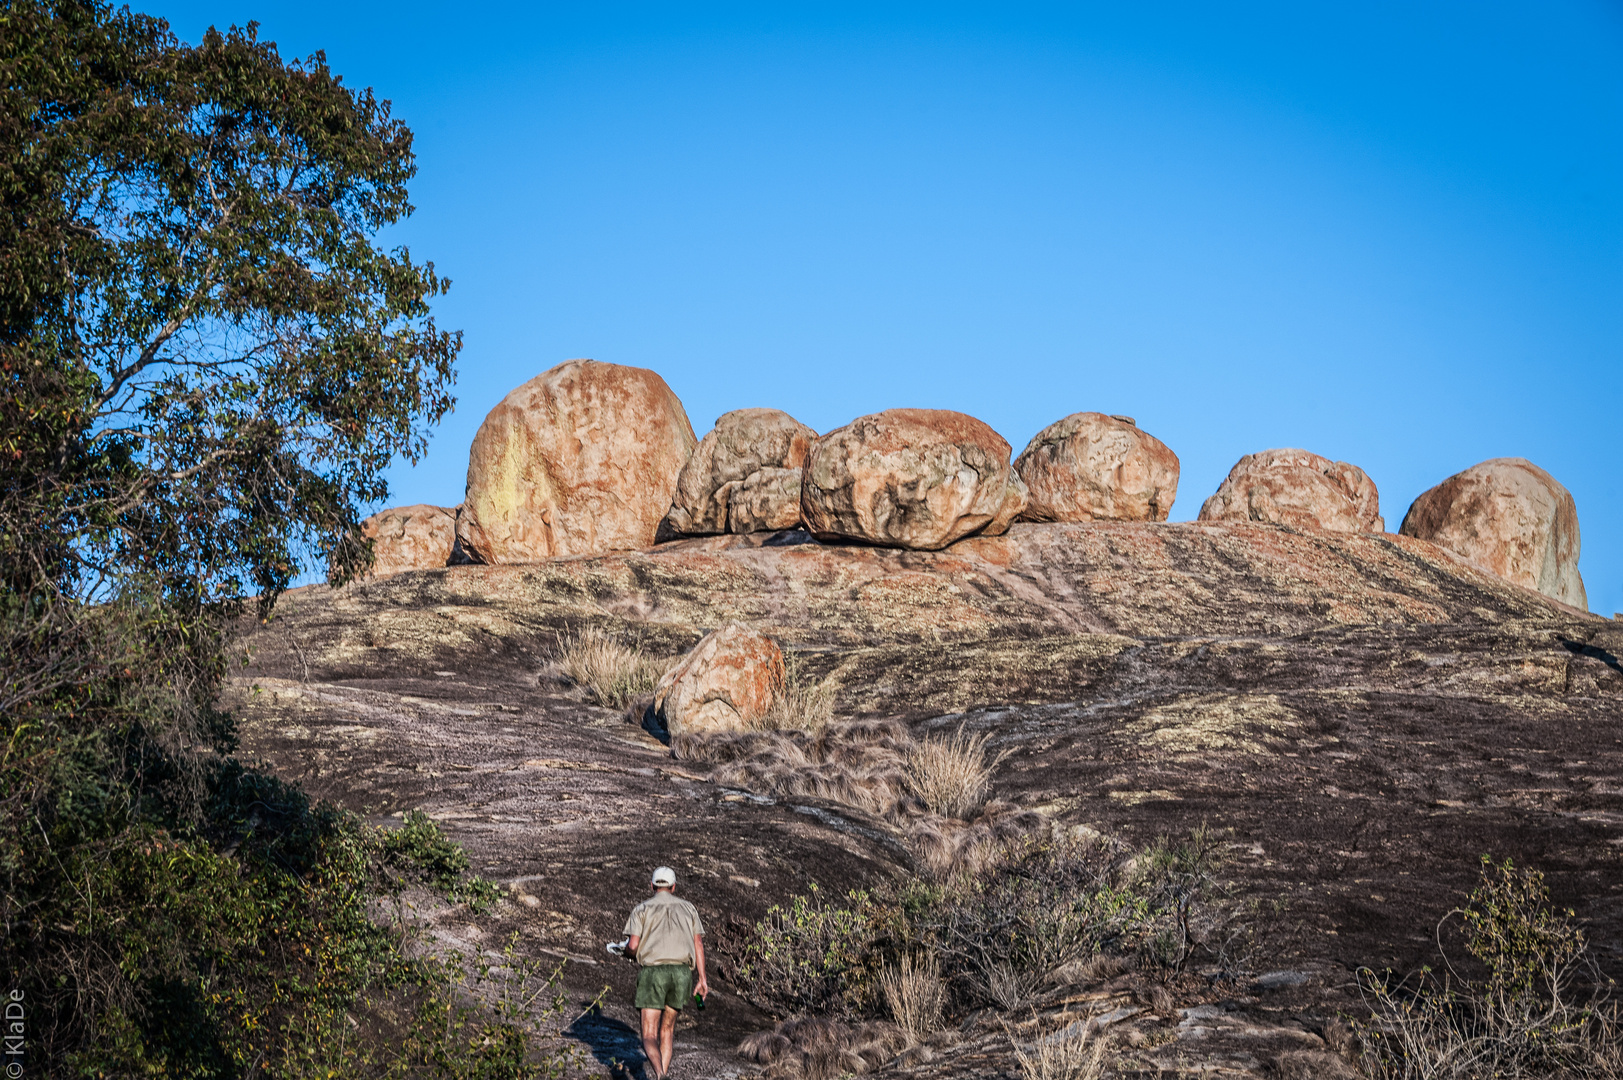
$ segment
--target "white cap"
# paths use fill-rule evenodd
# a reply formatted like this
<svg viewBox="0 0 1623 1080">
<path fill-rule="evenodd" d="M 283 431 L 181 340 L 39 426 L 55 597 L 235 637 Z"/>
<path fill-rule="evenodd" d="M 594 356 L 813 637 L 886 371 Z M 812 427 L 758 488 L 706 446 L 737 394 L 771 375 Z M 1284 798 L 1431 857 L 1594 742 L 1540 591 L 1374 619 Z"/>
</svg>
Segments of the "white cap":
<svg viewBox="0 0 1623 1080">
<path fill-rule="evenodd" d="M 674 870 L 667 866 L 660 866 L 654 870 L 652 877 L 652 885 L 656 887 L 673 887 L 676 883 L 676 875 Z"/>
</svg>

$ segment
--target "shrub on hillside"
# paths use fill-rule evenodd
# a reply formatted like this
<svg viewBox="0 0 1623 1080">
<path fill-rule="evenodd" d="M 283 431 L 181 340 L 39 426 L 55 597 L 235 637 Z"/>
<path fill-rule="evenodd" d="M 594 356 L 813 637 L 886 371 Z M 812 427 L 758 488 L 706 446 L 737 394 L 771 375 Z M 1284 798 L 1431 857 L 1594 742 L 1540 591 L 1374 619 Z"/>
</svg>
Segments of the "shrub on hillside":
<svg viewBox="0 0 1623 1080">
<path fill-rule="evenodd" d="M 809 894 L 793 896 L 788 905 L 773 905 L 758 923 L 738 970 L 738 981 L 747 999 L 773 1015 L 786 1016 L 813 1014 L 853 1015 L 867 1012 L 872 1004 L 878 940 L 884 931 L 884 916 L 866 891 L 852 890 L 840 905 L 825 896 L 814 882 Z"/>
<path fill-rule="evenodd" d="M 774 909 L 757 924 L 738 980 L 746 996 L 776 1016 L 827 1014 L 854 1017 L 875 1015 L 888 1004 L 887 972 L 899 971 L 904 963 L 938 972 L 947 1007 L 968 1008 L 990 1005 L 1006 1010 L 1023 1006 L 1057 972 L 1101 955 L 1152 968 L 1173 967 L 1203 948 L 1216 957 L 1199 927 L 1232 922 L 1232 917 L 1209 913 L 1210 843 L 1202 840 L 1173 858 L 1156 853 L 1170 847 L 1163 844 L 1134 859 L 1115 846 L 1072 839 L 1027 837 L 1003 845 L 977 872 L 941 880 L 914 878 L 888 885 L 877 892 L 852 892 L 842 906 L 815 891 Z"/>
<path fill-rule="evenodd" d="M 1394 980 L 1365 968 L 1359 975 L 1371 1016 L 1359 1031 L 1363 1070 L 1377 1080 L 1466 1080 L 1477 1077 L 1623 1077 L 1623 1020 L 1587 955 L 1587 940 L 1572 922 L 1574 911 L 1552 906 L 1541 874 L 1506 861 L 1497 865 L 1484 856 L 1480 882 L 1463 907 L 1448 914 L 1461 920 L 1466 948 L 1486 973 L 1470 980 L 1425 969 L 1408 980 Z"/>
</svg>

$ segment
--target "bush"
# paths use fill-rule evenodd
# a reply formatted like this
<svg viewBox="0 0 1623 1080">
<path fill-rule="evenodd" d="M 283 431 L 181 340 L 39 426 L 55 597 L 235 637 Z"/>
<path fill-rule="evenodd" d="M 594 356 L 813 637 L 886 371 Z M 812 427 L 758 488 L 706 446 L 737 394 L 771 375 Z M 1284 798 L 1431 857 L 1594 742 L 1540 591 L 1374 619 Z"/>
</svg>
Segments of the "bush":
<svg viewBox="0 0 1623 1080">
<path fill-rule="evenodd" d="M 856 889 L 847 894 L 845 908 L 828 902 L 815 882 L 809 894 L 794 896 L 787 907 L 774 905 L 757 925 L 739 968 L 739 983 L 749 1001 L 773 1015 L 783 1017 L 817 1014 L 848 1015 L 865 1011 L 871 1004 L 876 942 L 882 931 L 883 918 L 868 892 Z"/>
<path fill-rule="evenodd" d="M 412 873 L 454 901 L 465 902 L 476 912 L 492 907 L 501 894 L 498 888 L 480 877 L 469 875 L 469 862 L 465 851 L 445 836 L 437 823 L 418 810 L 406 813 L 402 828 L 385 833 L 382 842 L 383 860 L 387 866 Z"/>
<path fill-rule="evenodd" d="M 1070 840 L 1026 841 L 1007 845 L 997 862 L 983 875 L 958 877 L 949 885 L 915 891 L 924 902 L 912 904 L 911 923 L 914 934 L 934 948 L 955 991 L 965 1004 L 991 1004 L 1007 1010 L 1020 1006 L 1054 972 L 1068 963 L 1101 953 L 1133 953 L 1163 913 L 1123 870 L 1117 857 L 1103 846 Z"/>
<path fill-rule="evenodd" d="M 597 628 L 589 627 L 559 635 L 555 663 L 560 674 L 579 687 L 600 705 L 617 709 L 626 708 L 634 701 L 652 694 L 668 666 L 665 662 L 648 658 L 638 649 L 621 643 Z"/>
<path fill-rule="evenodd" d="M 1131 958 L 1144 967 L 1173 967 L 1203 948 L 1216 955 L 1200 928 L 1232 923 L 1232 916 L 1209 911 L 1210 844 L 1203 830 L 1190 845 L 1159 844 L 1133 860 L 1106 844 L 1067 839 L 1023 839 L 1004 844 L 979 873 L 959 875 L 944 882 L 914 878 L 888 885 L 877 893 L 851 892 L 844 908 L 825 900 L 818 890 L 773 909 L 757 925 L 738 980 L 751 1000 L 778 1017 L 826 1013 L 849 1017 L 874 1015 L 884 1006 L 904 1028 L 910 1024 L 891 1002 L 902 972 L 935 971 L 943 988 L 943 1006 L 1019 1008 L 1061 968 L 1101 956 Z"/>
<path fill-rule="evenodd" d="M 427 1076 L 553 1076 L 567 1057 L 536 1032 L 535 1023 L 556 1014 L 560 1001 L 532 1016 L 536 974 L 514 959 L 499 971 L 427 954 L 402 918 L 383 904 L 417 881 L 451 896 L 487 897 L 490 885 L 465 877 L 466 857 L 425 818 L 414 817 L 405 829 L 385 833 L 329 806 L 313 806 L 295 787 L 223 759 L 200 775 L 205 827 L 179 830 L 137 820 L 115 833 L 58 847 L 56 857 L 38 861 L 31 850 L 14 870 L 33 898 L 27 926 L 12 924 L 6 940 L 6 978 L 30 1003 L 32 1059 L 43 1075 L 161 1075 L 190 1077 Z"/>
<path fill-rule="evenodd" d="M 1180 843 L 1163 835 L 1134 861 L 1131 868 L 1132 889 L 1143 896 L 1156 915 L 1153 933 L 1147 935 L 1141 948 L 1148 963 L 1180 972 L 1199 951 L 1226 970 L 1242 966 L 1254 943 L 1251 924 L 1244 909 L 1223 892 L 1218 879 L 1218 851 L 1214 836 L 1204 823 Z"/>
<path fill-rule="evenodd" d="M 1480 882 L 1463 907 L 1448 913 L 1461 919 L 1467 951 L 1485 968 L 1486 978 L 1460 979 L 1451 971 L 1440 977 L 1428 968 L 1403 981 L 1363 969 L 1359 976 L 1371 1017 L 1358 1031 L 1365 1073 L 1380 1080 L 1464 1080 L 1477 1077 L 1615 1077 L 1623 1075 L 1623 1030 L 1616 1008 L 1607 1001 L 1598 974 L 1588 960 L 1585 936 L 1572 924 L 1573 912 L 1552 907 L 1541 873 L 1483 857 Z"/>
</svg>

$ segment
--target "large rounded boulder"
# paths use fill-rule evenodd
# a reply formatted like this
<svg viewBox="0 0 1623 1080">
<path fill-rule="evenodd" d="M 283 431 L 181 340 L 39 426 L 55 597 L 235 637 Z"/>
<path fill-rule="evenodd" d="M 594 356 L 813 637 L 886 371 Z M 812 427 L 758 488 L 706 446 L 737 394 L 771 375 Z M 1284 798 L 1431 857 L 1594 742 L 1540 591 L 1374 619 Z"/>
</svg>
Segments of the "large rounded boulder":
<svg viewBox="0 0 1623 1080">
<path fill-rule="evenodd" d="M 699 443 L 678 477 L 675 495 L 660 527 L 661 538 L 729 533 L 745 533 L 793 528 L 800 522 L 800 475 L 816 433 L 784 412 L 775 409 L 751 408 L 725 413 Z"/>
<path fill-rule="evenodd" d="M 1165 522 L 1176 496 L 1180 467 L 1179 459 L 1163 442 L 1137 428 L 1130 418 L 1080 411 L 1054 423 L 1037 434 L 1015 462 L 1015 470 L 1028 489 L 1029 501 L 1021 520 L 1037 522 L 1069 522 L 1105 520 Z"/>
<path fill-rule="evenodd" d="M 466 500 L 458 528 L 458 546 L 465 557 L 486 563 L 530 563 L 557 557 L 650 547 L 676 488 L 678 476 L 697 441 L 681 403 L 659 375 L 646 369 L 572 359 L 513 389 L 484 419 L 470 450 Z"/>
<path fill-rule="evenodd" d="M 373 543 L 374 562 L 369 577 L 382 578 L 412 570 L 445 567 L 450 559 L 455 540 L 456 510 L 424 504 L 390 508 L 371 516 L 362 523 L 362 534 Z"/>
<path fill-rule="evenodd" d="M 1570 493 L 1547 472 L 1523 458 L 1500 458 L 1483 462 L 1453 476 L 1420 495 L 1410 507 L 1400 528 L 1401 534 L 1429 541 L 1454 552 L 1478 567 L 1577 608 L 1587 609 L 1586 591 L 1579 572 L 1580 536 L 1576 505 Z"/>
<path fill-rule="evenodd" d="M 1242 457 L 1213 495 L 1201 506 L 1200 521 L 1246 521 L 1282 524 L 1294 527 L 1358 533 L 1384 533 L 1377 487 L 1362 469 L 1344 462 L 1336 462 L 1301 449 L 1275 449 Z"/>
<path fill-rule="evenodd" d="M 663 676 L 656 687 L 654 709 L 671 735 L 746 730 L 768 716 L 785 687 L 785 660 L 776 642 L 735 622 L 707 634 L 683 659 Z"/>
<path fill-rule="evenodd" d="M 1027 491 L 1010 464 L 1010 445 L 986 424 L 965 414 L 945 410 L 895 409 L 860 418 L 818 439 L 812 447 L 802 478 L 801 510 L 805 528 L 820 539 L 846 539 L 884 546 L 935 551 L 969 535 L 994 535 L 1004 532 L 1026 506 Z"/>
</svg>

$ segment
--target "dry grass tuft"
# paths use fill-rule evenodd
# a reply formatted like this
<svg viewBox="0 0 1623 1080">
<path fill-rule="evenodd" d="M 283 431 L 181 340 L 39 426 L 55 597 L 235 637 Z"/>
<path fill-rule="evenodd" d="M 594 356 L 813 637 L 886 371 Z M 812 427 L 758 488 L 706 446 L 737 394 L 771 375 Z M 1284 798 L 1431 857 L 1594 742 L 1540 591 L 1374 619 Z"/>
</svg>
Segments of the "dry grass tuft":
<svg viewBox="0 0 1623 1080">
<path fill-rule="evenodd" d="M 921 817 L 907 826 L 908 843 L 920 869 L 938 880 L 983 874 L 1000 862 L 1011 845 L 1027 840 L 1049 827 L 1047 819 L 1031 811 L 1024 811 L 1007 802 L 991 801 L 984 805 L 975 820 L 968 822 L 932 815 Z"/>
<path fill-rule="evenodd" d="M 802 731 L 768 731 L 689 737 L 672 742 L 678 759 L 712 767 L 711 779 L 718 784 L 771 795 L 809 797 L 835 802 L 895 822 L 921 811 L 910 789 L 905 768 L 906 754 L 913 741 L 905 725 L 897 721 L 864 720 L 828 723 L 815 734 Z"/>
<path fill-rule="evenodd" d="M 886 969 L 879 976 L 880 988 L 893 1020 L 915 1042 L 921 1042 L 940 1027 L 946 1003 L 946 990 L 941 974 L 939 962 L 934 956 L 916 959 L 904 954 L 898 967 Z"/>
<path fill-rule="evenodd" d="M 668 666 L 668 662 L 647 657 L 638 649 L 621 643 L 597 628 L 587 627 L 559 635 L 554 662 L 557 672 L 583 690 L 599 704 L 611 708 L 624 709 L 637 699 L 651 695 Z"/>
<path fill-rule="evenodd" d="M 786 656 L 784 685 L 771 710 L 753 725 L 755 730 L 771 731 L 795 730 L 818 733 L 832 720 L 834 699 L 838 687 L 831 679 L 813 680 L 797 658 Z"/>
<path fill-rule="evenodd" d="M 1073 1019 L 1069 1013 L 1061 1015 L 1062 1028 L 1025 1046 L 1011 1037 L 1015 1055 L 1025 1080 L 1098 1080 L 1104 1073 L 1107 1038 L 1096 1033 L 1087 1018 Z"/>
<path fill-rule="evenodd" d="M 828 1080 L 847 1075 L 861 1075 L 875 1071 L 894 1058 L 907 1044 L 908 1036 L 896 1025 L 875 1021 L 854 1025 L 822 1017 L 787 1020 L 773 1029 L 748 1036 L 738 1048 L 740 1055 L 756 1063 L 769 1066 L 764 1074 L 767 1080 Z"/>
<path fill-rule="evenodd" d="M 913 789 L 932 812 L 948 817 L 966 820 L 978 813 L 991 794 L 993 771 L 1002 755 L 988 762 L 986 752 L 989 734 L 971 735 L 961 726 L 953 736 L 917 742 L 909 751 L 906 768 Z"/>
</svg>

